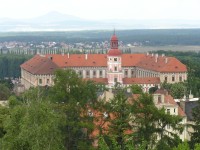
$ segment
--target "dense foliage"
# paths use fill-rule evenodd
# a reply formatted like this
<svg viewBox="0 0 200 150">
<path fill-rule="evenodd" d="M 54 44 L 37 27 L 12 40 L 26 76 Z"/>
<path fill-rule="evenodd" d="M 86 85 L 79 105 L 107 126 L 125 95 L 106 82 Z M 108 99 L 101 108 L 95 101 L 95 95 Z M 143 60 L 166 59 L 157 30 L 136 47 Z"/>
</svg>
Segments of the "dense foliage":
<svg viewBox="0 0 200 150">
<path fill-rule="evenodd" d="M 119 39 L 125 43 L 141 42 L 145 45 L 157 46 L 160 45 L 200 45 L 200 30 L 198 29 L 155 29 L 157 30 L 149 29 L 141 29 L 139 30 L 117 30 L 117 35 L 121 38 Z M 102 31 L 98 30 L 94 31 L 90 31 L 86 30 L 88 31 L 82 31 L 54 32 L 28 32 L 2 33 L 0 37 L 0 42 L 18 41 L 23 42 L 30 42 L 30 41 L 35 43 L 43 41 L 43 42 L 47 42 L 51 41 L 60 42 L 74 43 L 83 42 L 98 42 L 107 41 L 110 37 L 110 35 L 114 32 L 112 31 Z"/>
<path fill-rule="evenodd" d="M 0 79 L 4 79 L 5 77 L 10 78 L 19 78 L 21 73 L 20 66 L 22 63 L 31 58 L 29 57 L 31 56 L 23 55 L 15 55 L 9 54 L 11 55 L 0 55 Z"/>
<path fill-rule="evenodd" d="M 0 107 L 0 149 L 6 150 L 19 149 L 28 149 L 32 150 L 41 149 L 60 149 L 77 150 L 94 149 L 93 144 L 94 140 L 91 136 L 95 129 L 99 129 L 101 134 L 94 139 L 99 139 L 99 149 L 102 150 L 106 149 L 121 150 L 142 149 L 140 150 L 161 149 L 167 150 L 174 149 L 188 149 L 188 145 L 184 143 L 182 144 L 177 134 L 172 132 L 167 133 L 165 129 L 167 125 L 179 132 L 181 132 L 183 128 L 179 125 L 181 118 L 177 116 L 173 116 L 166 114 L 164 109 L 158 109 L 155 105 L 151 95 L 142 93 L 140 86 L 132 86 L 132 92 L 137 95 L 141 95 L 136 99 L 129 98 L 130 89 L 125 89 L 117 85 L 114 90 L 114 98 L 107 102 L 97 100 L 97 93 L 106 89 L 103 85 L 98 85 L 90 81 L 85 81 L 79 78 L 77 74 L 72 70 L 57 70 L 55 74 L 54 87 L 41 87 L 30 89 L 18 97 L 12 96 L 9 99 L 8 107 Z M 101 126 L 96 127 L 94 123 L 99 118 L 95 118 L 91 110 L 95 110 L 101 112 L 105 112 L 109 115 L 103 119 L 109 124 L 109 127 L 106 131 L 102 131 Z M 175 90 L 179 90 L 173 94 L 180 94 L 179 87 L 180 85 L 168 85 L 166 83 L 165 87 L 170 89 L 172 94 Z M 191 145 L 193 147 L 197 150 L 199 149 L 199 140 L 192 140 L 194 139 L 198 139 L 198 134 L 196 138 L 192 138 Z M 196 108 L 193 114 L 196 115 L 196 120 L 197 124 L 196 129 L 199 129 L 198 124 L 200 110 Z M 9 89 L 9 82 L 2 81 L 1 83 Z M 179 83 L 183 86 L 187 87 L 189 83 Z"/>
</svg>

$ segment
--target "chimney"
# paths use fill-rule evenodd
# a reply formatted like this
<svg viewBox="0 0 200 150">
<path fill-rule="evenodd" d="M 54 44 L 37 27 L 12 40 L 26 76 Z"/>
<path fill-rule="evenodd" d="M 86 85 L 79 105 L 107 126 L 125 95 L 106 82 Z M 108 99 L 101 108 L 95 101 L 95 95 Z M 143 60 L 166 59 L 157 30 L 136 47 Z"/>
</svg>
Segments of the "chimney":
<svg viewBox="0 0 200 150">
<path fill-rule="evenodd" d="M 152 58 L 154 56 L 153 52 L 152 54 Z"/>
<path fill-rule="evenodd" d="M 168 58 L 166 56 L 165 60 L 165 63 L 168 63 Z"/>
<path fill-rule="evenodd" d="M 146 55 L 149 56 L 149 52 L 147 52 Z"/>
<path fill-rule="evenodd" d="M 87 61 L 88 58 L 88 54 L 85 54 L 85 58 Z"/>
<path fill-rule="evenodd" d="M 186 99 L 180 99 L 180 106 L 183 111 L 184 113 L 185 111 L 185 107 Z"/>
<path fill-rule="evenodd" d="M 69 52 L 68 54 L 68 59 L 69 57 Z"/>
<path fill-rule="evenodd" d="M 155 61 L 157 64 L 158 58 L 158 54 L 155 54 Z"/>
<path fill-rule="evenodd" d="M 162 54 L 162 57 L 166 56 L 164 55 L 166 54 Z"/>
<path fill-rule="evenodd" d="M 61 55 L 64 56 L 64 55 L 63 51 Z"/>
<path fill-rule="evenodd" d="M 53 60 L 53 57 L 51 56 L 48 57 L 50 58 L 48 59 Z"/>
</svg>

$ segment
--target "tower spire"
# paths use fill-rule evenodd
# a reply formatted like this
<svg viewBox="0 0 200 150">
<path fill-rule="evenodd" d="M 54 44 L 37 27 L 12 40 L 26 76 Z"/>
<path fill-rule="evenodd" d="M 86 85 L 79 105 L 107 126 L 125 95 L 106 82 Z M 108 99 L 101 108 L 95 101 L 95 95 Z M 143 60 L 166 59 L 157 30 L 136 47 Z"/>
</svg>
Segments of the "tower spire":
<svg viewBox="0 0 200 150">
<path fill-rule="evenodd" d="M 113 33 L 113 34 L 110 41 L 111 49 L 118 49 L 118 39 L 116 35 L 115 34 L 115 27 Z"/>
</svg>

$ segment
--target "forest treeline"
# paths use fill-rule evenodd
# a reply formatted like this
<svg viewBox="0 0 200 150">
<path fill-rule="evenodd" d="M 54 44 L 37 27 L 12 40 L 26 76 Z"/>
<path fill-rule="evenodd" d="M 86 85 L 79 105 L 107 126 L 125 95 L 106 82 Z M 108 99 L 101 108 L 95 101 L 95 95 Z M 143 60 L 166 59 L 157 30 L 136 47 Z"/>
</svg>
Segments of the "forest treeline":
<svg viewBox="0 0 200 150">
<path fill-rule="evenodd" d="M 155 29 L 157 30 L 149 29 L 142 29 L 140 30 L 118 30 L 116 31 L 120 41 L 122 41 L 125 43 L 141 42 L 144 45 L 150 46 L 171 45 L 200 45 L 200 29 Z M 43 42 L 47 42 L 51 41 L 60 42 L 72 43 L 83 42 L 97 42 L 108 41 L 108 40 L 113 33 L 113 31 L 103 30 L 105 31 L 99 30 L 95 30 L 97 31 L 79 31 L 57 32 L 22 32 L 16 33 L 18 32 L 12 33 L 13 32 L 7 33 L 2 33 L 0 37 L 0 42 L 18 41 L 21 42 L 35 42 L 35 43 L 43 41 Z"/>
<path fill-rule="evenodd" d="M 0 55 L 0 79 L 9 78 L 19 78 L 21 74 L 20 65 L 26 61 L 27 60 L 31 58 L 31 56 L 25 55 L 21 55 L 9 54 L 7 55 Z"/>
<path fill-rule="evenodd" d="M 142 89 L 138 86 L 131 87 L 131 91 L 139 96 L 136 100 L 128 96 L 127 89 L 117 85 L 113 88 L 114 96 L 108 103 L 102 99 L 98 99 L 97 94 L 106 90 L 105 86 L 97 84 L 91 81 L 84 81 L 72 70 L 57 70 L 55 73 L 54 86 L 50 87 L 41 87 L 33 88 L 18 96 L 11 96 L 6 107 L 0 106 L 0 149 L 5 150 L 65 150 L 91 150 L 95 149 L 102 150 L 187 150 L 193 149 L 198 150 L 200 147 L 200 121 L 198 115 L 200 112 L 200 104 L 193 112 L 194 117 L 196 124 L 194 127 L 196 132 L 192 136 L 191 141 L 187 142 L 182 142 L 177 134 L 183 131 L 184 125 L 181 124 L 182 119 L 180 116 L 176 116 L 165 113 L 165 108 L 159 109 L 154 104 L 152 95 L 142 92 Z M 176 132 L 172 132 L 165 130 L 168 125 Z"/>
</svg>

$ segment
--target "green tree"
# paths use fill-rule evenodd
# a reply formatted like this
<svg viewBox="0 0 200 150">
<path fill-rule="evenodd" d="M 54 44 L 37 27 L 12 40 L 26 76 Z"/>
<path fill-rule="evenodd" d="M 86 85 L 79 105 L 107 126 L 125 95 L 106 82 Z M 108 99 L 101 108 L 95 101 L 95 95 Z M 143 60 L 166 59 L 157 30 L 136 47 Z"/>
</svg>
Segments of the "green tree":
<svg viewBox="0 0 200 150">
<path fill-rule="evenodd" d="M 0 140 L 6 133 L 3 122 L 4 122 L 4 121 L 9 114 L 9 108 L 4 106 L 1 106 L 0 104 Z"/>
<path fill-rule="evenodd" d="M 55 84 L 50 91 L 50 99 L 57 104 L 57 110 L 62 112 L 65 113 L 66 117 L 66 125 L 64 129 L 63 130 L 63 134 L 64 132 L 66 136 L 65 143 L 66 149 L 71 149 L 69 150 L 78 149 L 91 149 L 92 147 L 92 139 L 89 137 L 93 129 L 93 117 L 88 115 L 88 110 L 94 108 L 97 101 L 97 97 L 96 92 L 98 88 L 97 87 L 93 82 L 89 81 L 85 81 L 78 77 L 78 76 L 74 70 L 69 69 L 67 70 L 57 70 L 55 73 L 55 78 L 54 82 Z"/>
<path fill-rule="evenodd" d="M 146 94 L 141 94 L 139 98 L 135 100 L 134 101 L 132 109 L 132 114 L 135 119 L 134 121 L 134 125 L 135 125 L 133 129 L 135 131 L 133 134 L 134 139 L 136 146 L 142 144 L 142 142 L 146 142 L 146 148 L 144 149 L 151 149 L 156 146 L 159 149 L 168 149 L 172 146 L 177 146 L 180 141 L 179 137 L 175 131 L 180 132 L 182 131 L 182 127 L 179 123 L 183 120 L 178 116 L 173 116 L 169 114 L 166 113 L 164 108 L 160 109 L 157 108 L 154 103 L 152 95 L 145 93 Z M 172 128 L 173 132 L 168 131 L 166 130 L 166 126 L 170 126 Z"/>
<path fill-rule="evenodd" d="M 143 92 L 142 87 L 136 84 L 134 84 L 130 86 L 133 94 L 142 94 Z"/>
<path fill-rule="evenodd" d="M 128 98 L 125 93 L 126 93 L 126 88 L 122 88 L 118 86 L 118 87 L 115 88 L 114 91 L 115 94 L 113 100 L 112 98 L 108 104 L 107 110 L 109 114 L 113 115 L 113 117 L 108 118 L 108 122 L 110 123 L 108 131 L 109 135 L 111 138 L 112 140 L 114 137 L 114 141 L 116 141 L 118 147 L 122 150 L 128 149 L 126 147 L 126 145 L 128 138 L 127 131 L 132 131 L 132 128 L 130 123 L 132 120 L 130 113 L 131 115 L 132 105 L 131 107 L 129 100 L 128 102 Z M 113 145 L 112 143 L 111 147 Z"/>
<path fill-rule="evenodd" d="M 190 150 L 189 146 L 187 142 L 182 142 L 184 143 L 180 143 L 176 148 L 173 148 L 173 150 Z"/>
<path fill-rule="evenodd" d="M 7 88 L 4 84 L 0 84 L 0 100 L 7 100 L 11 94 L 11 92 L 8 87 Z"/>
<path fill-rule="evenodd" d="M 160 149 L 167 150 L 178 145 L 181 141 L 179 137 L 178 133 L 181 133 L 183 130 L 183 126 L 185 126 L 179 123 L 183 120 L 182 119 L 180 116 L 171 115 L 167 113 L 166 113 L 164 108 L 163 108 L 159 110 L 158 111 L 157 115 L 158 119 L 156 133 L 158 134 L 160 139 L 156 145 L 157 149 Z M 168 126 L 173 129 L 171 130 L 167 130 L 167 126 Z"/>
<path fill-rule="evenodd" d="M 6 132 L 7 133 L 3 136 L 2 141 L 1 149 L 12 150 L 14 149 L 19 150 L 23 149 L 38 150 L 49 149 L 47 150 L 64 149 L 64 141 L 63 135 L 60 129 L 64 126 L 64 121 L 63 123 L 64 118 L 63 115 L 59 114 L 60 113 L 54 111 L 54 107 L 53 106 L 50 102 L 42 100 L 42 99 L 35 100 L 37 101 L 32 100 L 26 101 L 21 104 L 22 105 L 17 105 L 11 108 L 10 111 L 10 115 L 5 119 L 4 124 L 4 128 Z"/>
<path fill-rule="evenodd" d="M 144 142 L 147 142 L 146 148 L 144 149 L 148 149 L 155 145 L 156 135 L 155 136 L 156 130 L 156 124 L 158 120 L 157 113 L 158 113 L 158 109 L 157 108 L 154 104 L 152 95 L 147 94 L 145 93 L 146 94 L 141 94 L 138 99 L 134 100 L 133 106 L 132 109 L 133 116 L 135 119 L 134 123 L 135 125 L 134 129 L 132 130 L 136 131 L 133 133 L 134 140 L 136 145 L 140 145 Z"/>
<path fill-rule="evenodd" d="M 200 144 L 198 143 L 196 143 L 195 146 L 195 150 L 200 150 Z"/>
<path fill-rule="evenodd" d="M 183 98 L 184 95 L 186 91 L 186 88 L 184 84 L 182 83 L 176 83 L 172 84 L 172 85 L 170 89 L 170 93 L 174 99 L 175 98 L 178 99 Z"/>
<path fill-rule="evenodd" d="M 200 101 L 198 101 L 198 104 L 192 111 L 193 118 L 194 124 L 191 125 L 194 130 L 195 131 L 191 133 L 191 143 L 193 149 L 195 147 L 193 146 L 197 143 L 200 143 L 200 114 L 199 116 L 200 110 Z"/>
<path fill-rule="evenodd" d="M 149 94 L 153 94 L 158 88 L 158 86 L 154 86 L 156 87 L 151 87 L 149 90 Z"/>
</svg>

